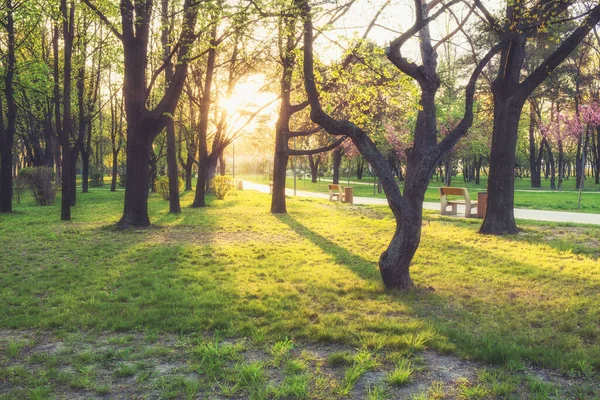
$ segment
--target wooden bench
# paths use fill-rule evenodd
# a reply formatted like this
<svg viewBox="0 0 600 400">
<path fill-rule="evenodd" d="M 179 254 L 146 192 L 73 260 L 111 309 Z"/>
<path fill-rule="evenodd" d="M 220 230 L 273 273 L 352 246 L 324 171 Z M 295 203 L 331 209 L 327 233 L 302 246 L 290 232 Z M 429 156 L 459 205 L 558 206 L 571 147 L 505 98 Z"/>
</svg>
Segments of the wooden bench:
<svg viewBox="0 0 600 400">
<path fill-rule="evenodd" d="M 333 198 L 337 198 L 336 202 L 337 201 L 341 201 L 340 202 L 344 200 L 344 196 L 340 185 L 338 184 L 330 184 L 328 185 L 329 195 L 329 200 L 333 202 Z"/>
<path fill-rule="evenodd" d="M 473 208 L 477 208 L 477 201 L 471 201 L 469 195 L 467 188 L 440 187 L 439 190 L 440 194 L 441 206 L 441 215 L 456 215 L 458 205 L 465 205 L 465 217 L 468 218 L 472 216 L 477 216 L 473 214 Z M 448 195 L 453 196 L 462 196 L 465 200 L 448 200 Z M 452 207 L 450 211 L 448 211 L 448 206 Z"/>
</svg>

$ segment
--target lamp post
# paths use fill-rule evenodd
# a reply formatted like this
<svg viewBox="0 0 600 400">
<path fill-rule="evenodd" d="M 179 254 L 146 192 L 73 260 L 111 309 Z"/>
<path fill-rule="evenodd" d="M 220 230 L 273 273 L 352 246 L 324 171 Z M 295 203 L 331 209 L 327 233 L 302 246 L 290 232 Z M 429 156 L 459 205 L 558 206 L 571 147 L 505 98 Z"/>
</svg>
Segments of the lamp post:
<svg viewBox="0 0 600 400">
<path fill-rule="evenodd" d="M 296 196 L 296 157 L 294 154 L 293 163 L 293 167 L 294 185 L 294 196 Z M 293 147 L 294 145 L 294 151 L 296 151 L 296 138 L 294 135 Z"/>
<path fill-rule="evenodd" d="M 232 170 L 233 180 L 235 180 L 235 138 L 232 143 L 233 160 L 232 161 Z"/>
</svg>

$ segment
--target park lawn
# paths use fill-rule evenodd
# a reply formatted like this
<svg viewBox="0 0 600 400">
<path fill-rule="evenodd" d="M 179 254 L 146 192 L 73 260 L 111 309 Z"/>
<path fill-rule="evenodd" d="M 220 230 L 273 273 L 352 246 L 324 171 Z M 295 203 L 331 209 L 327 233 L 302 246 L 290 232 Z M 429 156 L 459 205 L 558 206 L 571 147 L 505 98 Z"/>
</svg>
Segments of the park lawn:
<svg viewBox="0 0 600 400">
<path fill-rule="evenodd" d="M 183 214 L 169 216 L 166 203 L 153 194 L 149 204 L 153 228 L 121 231 L 112 227 L 120 215 L 124 193 L 90 189 L 89 194 L 80 194 L 70 222 L 59 222 L 59 202 L 50 207 L 35 207 L 27 197 L 13 215 L 0 215 L 0 278 L 0 384 L 1 398 L 48 398 L 74 390 L 81 394 L 109 395 L 120 386 L 138 387 L 129 394 L 176 398 L 210 392 L 221 398 L 319 398 L 352 397 L 387 398 L 412 380 L 427 375 L 426 360 L 434 353 L 481 362 L 474 377 L 442 388 L 435 382 L 416 398 L 435 398 L 440 392 L 464 398 L 553 398 L 595 398 L 597 373 L 600 368 L 600 272 L 599 253 L 600 233 L 593 227 L 535 223 L 522 224 L 523 234 L 507 237 L 478 236 L 479 221 L 438 217 L 436 213 L 426 213 L 422 241 L 411 270 L 417 288 L 409 293 L 388 292 L 382 286 L 376 264 L 395 227 L 390 212 L 384 207 L 362 207 L 310 199 L 289 199 L 288 215 L 273 216 L 268 212 L 269 196 L 249 191 L 236 192 L 223 201 L 210 199 L 209 208 L 190 209 L 193 193 L 182 196 Z M 383 376 L 382 384 L 358 387 L 361 377 L 373 370 Z M 533 374 L 537 367 L 557 371 L 557 382 Z"/>
<path fill-rule="evenodd" d="M 581 208 L 577 208 L 579 192 L 574 190 L 574 178 L 564 183 L 565 190 L 561 192 L 549 192 L 548 183 L 543 181 L 541 189 L 532 189 L 528 186 L 530 179 L 515 180 L 515 207 L 528 209 L 581 212 L 588 213 L 600 213 L 600 185 L 593 185 L 593 180 L 589 179 L 585 190 L 582 194 Z M 385 198 L 384 193 L 373 192 L 372 178 L 364 178 L 360 181 L 352 177 L 350 181 L 355 196 L 366 197 Z M 313 184 L 310 179 L 296 180 L 297 190 L 312 192 L 328 193 L 328 185 L 331 179 L 326 177 L 321 181 Z M 482 177 L 480 185 L 465 183 L 460 175 L 452 181 L 452 187 L 463 187 L 468 188 L 472 199 L 476 201 L 476 192 L 485 191 L 487 184 L 487 177 Z M 438 188 L 442 183 L 431 181 L 425 196 L 425 202 L 440 202 Z M 258 183 L 267 184 L 271 180 L 262 175 L 243 175 L 239 178 Z M 287 188 L 293 188 L 293 177 L 288 177 L 286 183 Z M 343 187 L 348 186 L 346 178 L 339 181 Z M 359 185 L 353 182 L 362 182 Z"/>
</svg>

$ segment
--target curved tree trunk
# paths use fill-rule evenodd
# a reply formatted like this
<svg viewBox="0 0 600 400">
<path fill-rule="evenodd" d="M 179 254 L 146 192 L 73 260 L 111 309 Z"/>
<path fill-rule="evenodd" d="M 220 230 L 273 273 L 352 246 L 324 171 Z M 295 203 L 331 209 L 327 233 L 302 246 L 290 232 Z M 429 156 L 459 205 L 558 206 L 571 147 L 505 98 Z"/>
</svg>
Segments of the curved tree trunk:
<svg viewBox="0 0 600 400">
<path fill-rule="evenodd" d="M 396 220 L 396 228 L 391 241 L 387 248 L 380 257 L 379 262 L 379 266 L 381 275 L 386 288 L 405 290 L 413 286 L 409 271 L 412 260 L 419 245 L 421 236 L 422 220 L 422 208 L 423 196 L 416 193 L 409 193 L 405 190 L 401 208 L 398 212 L 394 212 Z"/>
</svg>

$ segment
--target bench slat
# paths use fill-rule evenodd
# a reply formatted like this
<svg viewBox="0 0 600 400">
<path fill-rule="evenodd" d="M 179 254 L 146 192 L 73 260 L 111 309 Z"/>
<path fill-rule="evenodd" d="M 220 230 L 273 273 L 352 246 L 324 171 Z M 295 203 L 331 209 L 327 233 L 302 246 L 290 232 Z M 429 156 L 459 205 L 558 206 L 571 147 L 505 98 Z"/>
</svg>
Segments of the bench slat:
<svg viewBox="0 0 600 400">
<path fill-rule="evenodd" d="M 464 196 L 465 192 L 464 188 L 441 187 L 439 192 L 443 195 L 453 195 Z"/>
</svg>

